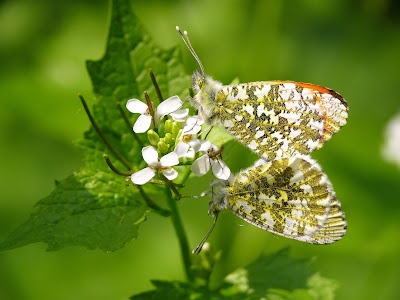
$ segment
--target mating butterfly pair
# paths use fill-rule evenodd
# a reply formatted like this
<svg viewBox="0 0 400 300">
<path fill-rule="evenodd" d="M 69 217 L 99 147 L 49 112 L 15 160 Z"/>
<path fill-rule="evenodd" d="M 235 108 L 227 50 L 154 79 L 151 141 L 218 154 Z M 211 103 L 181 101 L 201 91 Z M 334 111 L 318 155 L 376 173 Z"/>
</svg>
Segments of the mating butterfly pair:
<svg viewBox="0 0 400 300">
<path fill-rule="evenodd" d="M 323 146 L 346 122 L 348 114 L 348 107 L 343 97 L 333 90 L 312 84 L 284 81 L 268 81 L 229 85 L 225 86 L 205 74 L 202 64 L 191 44 L 186 31 L 186 40 L 177 26 L 179 32 L 188 48 L 199 64 L 201 70 L 194 73 L 192 80 L 196 95 L 191 101 L 201 117 L 210 121 L 212 125 L 220 125 L 242 143 L 261 156 L 261 160 L 253 166 L 231 177 L 228 182 L 222 182 L 217 186 L 210 205 L 210 214 L 215 216 L 214 227 L 219 211 L 227 209 L 246 221 L 258 227 L 286 237 L 313 244 L 329 244 L 341 239 L 346 232 L 346 221 L 330 182 L 317 163 L 308 156 L 310 152 Z M 199 252 L 213 227 L 194 251 Z"/>
</svg>

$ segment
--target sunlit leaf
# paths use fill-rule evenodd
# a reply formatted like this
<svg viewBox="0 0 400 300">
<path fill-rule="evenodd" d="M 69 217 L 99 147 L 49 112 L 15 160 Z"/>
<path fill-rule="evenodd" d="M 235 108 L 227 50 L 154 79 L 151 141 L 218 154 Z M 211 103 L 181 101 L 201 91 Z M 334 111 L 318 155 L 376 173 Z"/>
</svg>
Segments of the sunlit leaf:
<svg viewBox="0 0 400 300">
<path fill-rule="evenodd" d="M 55 190 L 47 197 L 38 202 L 29 219 L 15 230 L 4 242 L 0 243 L 0 250 L 6 250 L 36 242 L 44 242 L 48 244 L 48 250 L 56 250 L 66 246 L 77 245 L 93 249 L 97 248 L 107 251 L 115 251 L 137 236 L 139 226 L 146 218 L 146 214 L 150 210 L 134 186 L 127 187 L 125 179 L 111 172 L 104 161 L 103 153 L 109 154 L 112 161 L 118 168 L 127 170 L 126 166 L 118 162 L 92 127 L 85 133 L 84 138 L 76 143 L 84 154 L 84 165 L 80 171 L 56 184 Z M 190 83 L 189 76 L 185 76 L 178 48 L 163 50 L 156 47 L 133 12 L 129 0 L 113 0 L 109 33 L 104 57 L 97 61 L 87 61 L 87 67 L 96 97 L 92 107 L 92 112 L 96 121 L 106 137 L 134 167 L 142 161 L 141 148 L 134 138 L 131 127 L 127 127 L 122 118 L 117 105 L 118 100 L 123 106 L 129 98 L 141 98 L 146 89 L 154 102 L 158 100 L 149 75 L 149 68 L 152 68 L 165 98 L 177 94 L 183 98 L 187 96 L 187 89 Z M 152 197 L 158 200 L 163 198 L 157 188 L 145 188 Z M 142 141 L 146 140 L 143 134 Z M 129 117 L 134 117 L 128 112 Z"/>
<path fill-rule="evenodd" d="M 310 268 L 311 259 L 295 259 L 288 256 L 288 249 L 286 248 L 270 255 L 264 255 L 246 267 L 237 270 L 227 276 L 222 287 L 216 290 L 211 291 L 206 287 L 202 281 L 186 283 L 175 281 L 151 281 L 155 287 L 154 290 L 142 293 L 131 297 L 131 299 L 136 300 L 152 299 L 156 300 L 167 299 L 169 295 L 174 299 L 243 299 L 252 300 L 259 299 L 282 300 L 286 299 L 301 300 L 334 299 L 334 292 L 338 285 L 332 280 L 321 277 L 318 273 L 312 272 Z"/>
</svg>

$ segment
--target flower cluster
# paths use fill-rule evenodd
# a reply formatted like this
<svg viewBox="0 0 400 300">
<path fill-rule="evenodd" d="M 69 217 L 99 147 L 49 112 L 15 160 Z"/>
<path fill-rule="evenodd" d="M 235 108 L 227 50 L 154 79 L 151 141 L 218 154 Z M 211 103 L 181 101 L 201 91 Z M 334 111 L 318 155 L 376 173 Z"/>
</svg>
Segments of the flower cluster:
<svg viewBox="0 0 400 300">
<path fill-rule="evenodd" d="M 213 173 L 218 179 L 227 180 L 230 176 L 230 168 L 222 161 L 221 154 L 223 148 L 219 148 L 207 140 L 200 140 L 202 126 L 204 122 L 199 116 L 189 116 L 189 109 L 181 109 L 183 104 L 178 96 L 173 96 L 161 102 L 155 109 L 151 102 L 147 100 L 147 104 L 137 99 L 129 99 L 125 107 L 131 112 L 140 114 L 133 127 L 135 133 L 147 133 L 150 146 L 143 147 L 142 152 L 143 159 L 147 163 L 147 167 L 131 175 L 131 179 L 134 184 L 142 185 L 148 182 L 157 175 L 165 178 L 169 180 L 174 180 L 178 175 L 178 171 L 172 167 L 180 165 L 191 165 L 191 170 L 198 176 L 203 176 L 211 169 Z"/>
</svg>

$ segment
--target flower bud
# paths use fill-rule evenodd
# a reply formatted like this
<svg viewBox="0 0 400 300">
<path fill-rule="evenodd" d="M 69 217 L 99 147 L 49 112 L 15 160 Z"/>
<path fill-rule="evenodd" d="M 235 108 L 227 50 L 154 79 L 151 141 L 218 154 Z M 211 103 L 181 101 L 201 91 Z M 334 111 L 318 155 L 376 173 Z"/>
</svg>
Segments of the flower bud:
<svg viewBox="0 0 400 300">
<path fill-rule="evenodd" d="M 171 132 L 174 138 L 178 137 L 177 136 L 177 135 L 181 129 L 182 127 L 180 122 L 173 122 Z"/>
<path fill-rule="evenodd" d="M 160 136 L 164 136 L 165 132 L 164 127 L 164 122 L 160 122 L 158 129 L 158 130 L 155 131 L 158 132 L 159 137 Z"/>
<path fill-rule="evenodd" d="M 160 139 L 159 135 L 153 130 L 151 129 L 147 131 L 147 133 L 148 139 L 151 145 L 155 147 L 157 147 L 157 145 Z"/>
<path fill-rule="evenodd" d="M 180 138 L 182 134 L 182 130 L 181 128 L 177 134 L 176 138 L 175 139 L 175 147 L 176 147 L 180 140 Z"/>
<path fill-rule="evenodd" d="M 165 142 L 164 138 L 160 139 L 160 140 L 157 145 L 159 151 L 163 154 L 167 153 L 169 149 L 169 145 L 166 143 Z"/>
<path fill-rule="evenodd" d="M 164 130 L 165 133 L 171 133 L 173 121 L 169 119 L 165 121 Z"/>
<path fill-rule="evenodd" d="M 169 145 L 170 145 L 174 144 L 175 140 L 171 133 L 166 133 L 164 138 L 166 143 Z"/>
</svg>

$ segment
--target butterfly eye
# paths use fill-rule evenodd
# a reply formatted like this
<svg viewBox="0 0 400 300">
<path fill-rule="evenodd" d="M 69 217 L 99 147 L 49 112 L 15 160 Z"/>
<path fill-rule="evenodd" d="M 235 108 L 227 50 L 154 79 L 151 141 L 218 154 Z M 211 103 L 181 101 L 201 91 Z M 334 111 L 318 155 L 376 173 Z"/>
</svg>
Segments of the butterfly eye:
<svg viewBox="0 0 400 300">
<path fill-rule="evenodd" d="M 204 85 L 205 82 L 204 81 L 202 78 L 199 78 L 198 81 L 198 87 L 201 89 Z"/>
</svg>

